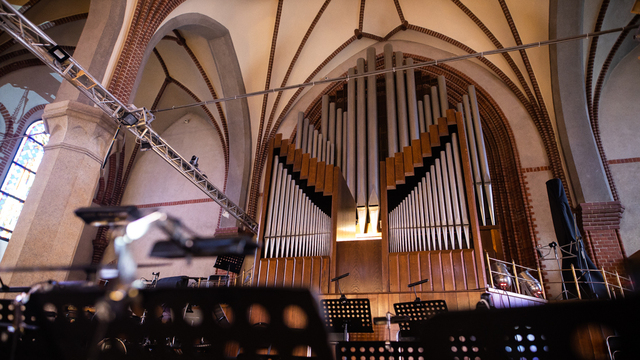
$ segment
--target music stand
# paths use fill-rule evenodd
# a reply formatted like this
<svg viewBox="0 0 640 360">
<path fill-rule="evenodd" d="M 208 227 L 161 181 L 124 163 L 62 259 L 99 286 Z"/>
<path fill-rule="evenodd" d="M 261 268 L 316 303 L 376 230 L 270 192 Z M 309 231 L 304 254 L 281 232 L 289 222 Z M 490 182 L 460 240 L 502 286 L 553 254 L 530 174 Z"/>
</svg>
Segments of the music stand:
<svg viewBox="0 0 640 360">
<path fill-rule="evenodd" d="M 216 260 L 214 267 L 220 269 L 226 270 L 236 274 L 240 274 L 244 260 L 244 256 L 240 255 L 219 255 Z"/>
<path fill-rule="evenodd" d="M 352 332 L 373 333 L 370 304 L 369 299 L 326 299 L 321 301 L 321 315 L 324 321 L 326 329 L 330 332 L 335 333 L 344 333 L 344 340 L 348 342 L 348 333 Z"/>
<path fill-rule="evenodd" d="M 394 308 L 396 315 L 409 317 L 410 321 L 408 322 L 403 322 L 399 323 L 400 330 L 404 338 L 405 337 L 415 337 L 418 333 L 416 327 L 417 323 L 423 322 L 441 313 L 448 312 L 447 303 L 443 300 L 432 300 L 430 301 L 426 301 L 399 303 L 394 304 Z"/>
<path fill-rule="evenodd" d="M 160 288 L 140 290 L 135 298 L 126 300 L 132 307 L 137 306 L 155 315 L 147 316 L 144 323 L 129 315 L 128 311 L 115 313 L 102 337 L 94 339 L 98 323 L 83 310 L 88 307 L 95 308 L 104 298 L 104 290 L 83 288 L 64 290 L 55 289 L 46 293 L 33 293 L 26 306 L 34 311 L 37 330 L 43 340 L 39 348 L 47 350 L 45 360 L 88 359 L 98 340 L 105 338 L 119 339 L 126 343 L 128 355 L 134 358 L 189 359 L 224 359 L 236 357 L 239 348 L 244 359 L 260 359 L 261 344 L 267 343 L 277 350 L 278 358 L 285 360 L 298 358 L 293 354 L 299 349 L 310 347 L 318 359 L 328 359 L 332 357 L 315 300 L 308 289 L 252 288 L 222 287 L 218 288 Z M 261 305 L 270 320 L 266 327 L 254 327 L 247 315 L 254 305 Z M 184 312 L 185 304 L 200 304 L 199 322 L 187 321 Z M 104 348 L 93 357 L 99 360 L 121 359 L 123 355 Z M 229 321 L 219 321 L 218 314 L 219 304 L 227 304 L 227 311 L 231 311 L 236 315 Z M 306 320 L 303 324 L 292 323 L 288 314 L 289 310 L 299 312 Z M 166 321 L 155 312 L 168 307 L 173 315 L 170 321 Z M 73 307 L 77 312 L 68 316 L 65 309 Z M 17 359 L 27 358 L 18 352 Z M 175 337 L 175 341 L 164 341 Z M 47 311 L 55 312 L 52 317 Z"/>
</svg>

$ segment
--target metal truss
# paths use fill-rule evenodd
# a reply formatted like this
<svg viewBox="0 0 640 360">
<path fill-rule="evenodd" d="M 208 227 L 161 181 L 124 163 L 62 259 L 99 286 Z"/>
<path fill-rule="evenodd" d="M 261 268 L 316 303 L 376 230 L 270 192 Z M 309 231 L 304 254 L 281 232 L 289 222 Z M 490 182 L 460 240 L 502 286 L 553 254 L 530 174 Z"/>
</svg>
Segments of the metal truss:
<svg viewBox="0 0 640 360">
<path fill-rule="evenodd" d="M 31 22 L 5 0 L 1 0 L 0 7 L 0 27 L 8 34 L 32 53 L 46 65 L 52 69 L 90 99 L 119 125 L 125 127 L 143 143 L 148 143 L 153 151 L 157 154 L 252 232 L 257 235 L 258 224 L 237 205 L 230 200 L 226 195 L 208 180 L 206 176 L 197 168 L 191 164 L 160 137 L 150 126 L 153 116 L 147 109 L 124 104 L 106 89 L 89 73 L 38 27 Z"/>
</svg>

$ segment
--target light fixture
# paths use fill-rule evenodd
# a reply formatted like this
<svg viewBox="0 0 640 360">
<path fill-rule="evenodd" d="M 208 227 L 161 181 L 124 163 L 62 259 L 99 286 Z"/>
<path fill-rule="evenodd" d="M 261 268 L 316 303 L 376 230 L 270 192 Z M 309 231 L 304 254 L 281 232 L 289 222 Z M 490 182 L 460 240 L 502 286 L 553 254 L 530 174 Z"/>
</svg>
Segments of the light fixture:
<svg viewBox="0 0 640 360">
<path fill-rule="evenodd" d="M 58 45 L 56 45 L 48 50 L 49 54 L 51 54 L 59 63 L 63 63 L 65 61 L 70 57 L 70 55 Z"/>
</svg>

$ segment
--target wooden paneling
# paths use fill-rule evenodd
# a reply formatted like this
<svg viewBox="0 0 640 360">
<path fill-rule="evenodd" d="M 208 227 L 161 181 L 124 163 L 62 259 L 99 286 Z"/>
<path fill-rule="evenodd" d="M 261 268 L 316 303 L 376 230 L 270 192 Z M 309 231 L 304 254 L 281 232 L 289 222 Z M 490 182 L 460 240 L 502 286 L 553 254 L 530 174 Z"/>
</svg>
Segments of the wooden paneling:
<svg viewBox="0 0 640 360">
<path fill-rule="evenodd" d="M 288 148 L 287 155 L 286 164 L 288 165 L 292 165 L 294 164 L 295 156 L 295 144 L 290 144 Z"/>
<path fill-rule="evenodd" d="M 277 154 L 281 157 L 286 157 L 288 152 L 289 142 L 289 140 L 287 139 L 283 139 L 279 150 L 279 154 Z"/>
<path fill-rule="evenodd" d="M 421 279 L 429 279 L 430 281 L 426 283 L 421 285 L 421 291 L 433 291 L 433 279 L 431 271 L 431 263 L 429 254 L 426 252 L 419 252 L 421 275 Z"/>
<path fill-rule="evenodd" d="M 408 286 L 409 282 L 409 262 L 407 253 L 398 253 L 398 263 L 399 285 L 399 292 L 409 292 Z"/>
<path fill-rule="evenodd" d="M 431 147 L 436 147 L 441 145 L 440 140 L 438 125 L 429 125 L 429 134 Z"/>
<path fill-rule="evenodd" d="M 318 163 L 317 158 L 313 158 L 309 160 L 309 167 L 308 180 L 307 185 L 310 186 L 315 186 L 316 182 L 317 172 L 317 167 Z"/>
<path fill-rule="evenodd" d="M 398 262 L 398 257 L 396 253 L 392 253 L 394 254 L 389 254 L 389 281 L 390 291 L 399 292 L 399 276 L 398 271 L 399 273 Z"/>
<path fill-rule="evenodd" d="M 444 283 L 441 258 L 441 252 L 435 251 L 429 254 L 431 262 L 431 269 L 433 278 L 432 281 L 434 291 L 444 291 Z"/>
<path fill-rule="evenodd" d="M 302 167 L 302 158 L 303 152 L 302 154 L 302 149 L 296 149 L 295 152 L 294 156 L 293 171 L 296 172 L 300 172 Z"/>
<path fill-rule="evenodd" d="M 283 282 L 283 286 L 288 287 L 292 287 L 295 279 L 294 277 L 295 259 L 296 258 L 286 258 L 285 261 L 285 265 Z"/>
<path fill-rule="evenodd" d="M 315 187 L 315 192 L 321 192 L 324 190 L 325 178 L 325 170 L 326 164 L 323 160 L 317 164 L 316 178 Z"/>
<path fill-rule="evenodd" d="M 309 288 L 315 292 L 325 294 L 328 292 L 330 261 L 329 257 L 325 256 L 317 256 L 313 257 L 297 257 L 261 259 L 257 283 L 258 286 L 291 287 L 304 287 Z"/>
<path fill-rule="evenodd" d="M 387 190 L 391 190 L 396 189 L 395 176 L 395 159 L 391 157 L 390 157 L 386 159 L 385 164 L 385 170 L 386 176 L 384 177 L 386 180 L 386 188 Z"/>
<path fill-rule="evenodd" d="M 439 136 L 445 136 L 449 135 L 448 125 L 447 123 L 447 119 L 446 117 L 442 117 L 438 119 L 438 132 Z"/>
<path fill-rule="evenodd" d="M 408 254 L 409 262 L 409 277 L 408 282 L 411 283 L 422 280 L 420 268 L 419 253 L 413 252 Z M 422 285 L 418 285 L 415 291 L 422 291 Z M 409 291 L 413 291 L 411 288 Z"/>
<path fill-rule="evenodd" d="M 325 173 L 324 188 L 323 195 L 326 196 L 330 196 L 333 194 L 334 182 L 334 165 L 329 164 L 325 166 Z"/>
<path fill-rule="evenodd" d="M 419 139 L 415 139 L 411 141 L 412 154 L 413 166 L 416 167 L 422 167 L 423 165 L 421 143 Z"/>
<path fill-rule="evenodd" d="M 394 155 L 395 159 L 395 180 L 396 184 L 405 184 L 404 160 L 403 152 L 399 152 Z"/>
<path fill-rule="evenodd" d="M 310 257 L 304 257 L 302 258 L 303 264 L 302 286 L 303 287 L 311 288 L 309 287 L 311 287 L 312 265 L 312 258 Z"/>
<path fill-rule="evenodd" d="M 420 138 L 422 155 L 424 157 L 428 157 L 432 156 L 431 144 L 430 140 L 430 136 L 428 132 L 426 132 L 420 134 Z"/>
<path fill-rule="evenodd" d="M 455 286 L 456 289 L 468 289 L 466 282 L 464 262 L 462 250 L 453 250 L 451 254 L 452 259 L 453 263 L 453 271 Z"/>
<path fill-rule="evenodd" d="M 441 259 L 442 275 L 444 283 L 444 290 L 449 291 L 456 290 L 455 285 L 453 270 L 453 265 L 451 255 L 451 250 L 446 250 L 441 252 Z"/>
<path fill-rule="evenodd" d="M 295 267 L 293 275 L 293 282 L 292 286 L 297 287 L 303 287 L 303 271 L 304 259 L 302 258 L 295 258 Z"/>
<path fill-rule="evenodd" d="M 301 167 L 300 174 L 300 179 L 303 180 L 307 180 L 309 176 L 310 164 L 310 154 L 306 153 L 302 155 Z"/>
<path fill-rule="evenodd" d="M 407 176 L 413 176 L 415 175 L 413 162 L 412 155 L 412 148 L 409 146 L 405 147 L 404 147 L 403 151 L 404 165 L 404 175 Z"/>
<path fill-rule="evenodd" d="M 476 267 L 474 253 L 474 249 L 467 249 L 463 251 L 464 262 L 465 268 L 465 272 L 467 279 L 467 289 L 479 289 L 478 283 L 478 279 L 476 271 Z"/>
<path fill-rule="evenodd" d="M 447 125 L 455 125 L 456 123 L 456 113 L 457 113 L 455 109 L 447 109 L 446 114 L 447 121 Z"/>
<path fill-rule="evenodd" d="M 350 276 L 340 280 L 340 285 L 344 292 L 358 293 L 367 292 L 382 292 L 381 244 L 381 240 L 370 240 L 368 241 L 343 241 L 337 243 L 336 276 L 346 273 L 350 273 Z"/>
</svg>

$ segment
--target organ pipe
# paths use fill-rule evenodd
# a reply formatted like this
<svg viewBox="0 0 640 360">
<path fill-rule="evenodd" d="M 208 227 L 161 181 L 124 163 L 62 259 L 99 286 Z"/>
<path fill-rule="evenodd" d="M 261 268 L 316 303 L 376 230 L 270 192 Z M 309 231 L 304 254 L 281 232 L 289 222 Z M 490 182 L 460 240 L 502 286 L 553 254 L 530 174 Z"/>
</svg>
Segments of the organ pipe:
<svg viewBox="0 0 640 360">
<path fill-rule="evenodd" d="M 408 127 L 406 95 L 405 87 L 404 72 L 402 71 L 396 71 L 396 91 L 398 118 L 397 122 L 398 126 L 398 132 L 400 148 L 399 151 L 410 145 Z M 395 58 L 396 66 L 403 66 L 403 52 L 395 52 Z"/>
<path fill-rule="evenodd" d="M 409 127 L 410 139 L 412 140 L 419 139 L 420 126 L 418 120 L 418 106 L 417 101 L 414 68 L 406 69 L 406 80 L 408 107 L 407 111 L 408 113 Z M 413 65 L 413 59 L 409 57 L 406 61 L 406 65 Z"/>
<path fill-rule="evenodd" d="M 392 156 L 399 151 L 398 148 L 398 139 L 397 130 L 395 98 L 394 75 L 390 72 L 386 72 L 385 77 L 386 103 L 387 117 L 387 131 L 388 135 L 387 139 L 388 143 L 388 156 Z M 393 51 L 391 43 L 384 46 L 384 59 L 385 69 L 393 69 Z"/>
<path fill-rule="evenodd" d="M 370 222 L 373 232 L 377 232 L 379 213 L 380 186 L 379 177 L 378 144 L 377 98 L 376 83 L 375 74 L 367 77 L 367 150 L 368 156 L 365 157 L 368 159 L 367 165 L 368 175 L 368 195 L 367 201 Z M 371 47 L 367 49 L 367 60 L 368 72 L 375 72 L 376 56 L 375 49 Z"/>
<path fill-rule="evenodd" d="M 366 128 L 366 116 L 365 77 L 356 78 L 356 90 L 357 94 L 356 107 L 356 115 L 357 121 L 356 128 L 357 156 L 362 160 L 356 162 L 356 193 L 355 197 L 356 203 L 359 228 L 360 233 L 364 233 L 367 215 L 367 168 L 367 162 L 363 160 L 366 159 L 366 149 L 367 145 L 366 137 L 367 133 Z M 365 62 L 363 58 L 357 59 L 357 74 L 364 74 Z"/>
</svg>

